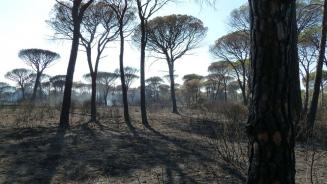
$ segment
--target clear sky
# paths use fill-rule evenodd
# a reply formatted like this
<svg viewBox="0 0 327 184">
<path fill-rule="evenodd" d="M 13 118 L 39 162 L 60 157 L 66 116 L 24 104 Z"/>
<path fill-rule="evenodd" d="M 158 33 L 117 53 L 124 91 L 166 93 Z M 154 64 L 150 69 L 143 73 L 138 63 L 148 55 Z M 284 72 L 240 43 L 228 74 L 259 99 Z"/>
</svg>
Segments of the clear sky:
<svg viewBox="0 0 327 184">
<path fill-rule="evenodd" d="M 62 57 L 52 66 L 43 72 L 50 75 L 66 74 L 71 42 L 67 41 L 55 41 L 51 40 L 52 30 L 45 22 L 49 17 L 52 8 L 55 2 L 54 0 L 1 0 L 0 13 L 0 21 L 1 25 L 0 34 L 0 51 L 1 55 L 0 62 L 0 81 L 12 83 L 4 78 L 5 73 L 15 68 L 29 68 L 18 57 L 19 50 L 30 48 L 37 48 L 50 50 L 59 53 Z M 231 11 L 236 8 L 247 2 L 246 0 L 217 0 L 215 7 L 202 6 L 194 1 L 189 0 L 188 3 L 184 2 L 172 3 L 160 10 L 157 15 L 182 14 L 192 15 L 202 20 L 208 29 L 208 33 L 206 39 L 201 43 L 201 47 L 191 52 L 192 54 L 183 57 L 175 63 L 176 74 L 179 76 L 177 82 L 182 83 L 181 77 L 186 74 L 193 73 L 197 73 L 203 75 L 207 75 L 207 68 L 211 62 L 216 61 L 210 55 L 208 51 L 209 45 L 213 44 L 215 40 L 229 31 L 228 22 L 228 18 Z M 109 44 L 109 48 L 105 53 L 106 57 L 101 60 L 99 67 L 99 71 L 114 71 L 118 66 L 118 51 L 115 43 Z M 162 76 L 167 74 L 168 68 L 166 63 L 162 60 L 155 61 L 155 58 L 147 58 L 146 67 L 146 78 L 153 76 Z M 130 43 L 126 44 L 125 66 L 131 66 L 139 68 L 139 51 Z M 81 80 L 83 75 L 89 72 L 84 52 L 79 52 L 74 79 L 76 81 Z"/>
</svg>

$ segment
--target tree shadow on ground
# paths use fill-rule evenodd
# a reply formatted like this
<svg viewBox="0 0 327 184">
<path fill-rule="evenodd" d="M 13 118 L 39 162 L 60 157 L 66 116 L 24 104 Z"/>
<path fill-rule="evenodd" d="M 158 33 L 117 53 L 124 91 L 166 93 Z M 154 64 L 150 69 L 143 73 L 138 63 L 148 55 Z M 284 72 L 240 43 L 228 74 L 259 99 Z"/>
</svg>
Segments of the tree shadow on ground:
<svg viewBox="0 0 327 184">
<path fill-rule="evenodd" d="M 88 183 L 100 177 L 107 177 L 111 184 L 119 182 L 123 183 L 129 183 L 137 181 L 146 181 L 150 183 L 237 183 L 244 182 L 243 178 L 239 177 L 236 172 L 229 169 L 228 166 L 212 158 L 212 152 L 201 143 L 170 137 L 152 129 L 152 132 L 143 132 L 139 130 L 138 136 L 134 136 L 128 133 L 115 131 L 105 126 L 100 129 L 95 125 L 85 124 L 74 127 L 67 132 L 59 132 L 54 128 L 44 128 L 36 133 L 34 129 L 20 134 L 22 139 L 18 141 L 14 135 L 16 132 L 12 131 L 1 137 L 6 139 L 0 153 L 8 163 L 2 166 L 1 175 L 5 176 L 4 183 L 67 183 L 71 182 Z M 218 176 L 211 173 L 210 170 L 221 170 L 221 175 Z M 236 178 L 225 178 L 226 174 Z M 158 176 L 158 170 L 161 170 L 160 175 L 160 179 Z M 12 143 L 14 139 L 18 143 Z"/>
<path fill-rule="evenodd" d="M 207 161 L 215 163 L 227 173 L 227 174 L 232 176 L 236 178 L 242 182 L 245 182 L 246 180 L 245 176 L 240 172 L 234 168 L 225 163 L 217 161 L 212 158 L 210 158 L 210 155 L 216 154 L 214 153 L 207 153 L 211 150 L 204 146 L 199 145 L 195 146 L 193 142 L 183 141 L 169 137 L 152 128 L 150 129 L 157 137 L 158 135 L 161 139 L 169 142 L 184 150 L 188 150 L 190 154 L 192 154 L 197 157 L 200 161 L 204 161 L 204 165 L 206 160 Z M 200 135 L 203 135 L 208 136 L 207 132 L 208 128 L 213 126 L 217 126 L 217 122 L 207 122 L 211 124 L 209 124 L 205 126 L 199 126 L 205 129 L 202 129 L 196 128 L 195 131 L 191 131 L 195 129 L 191 128 L 187 130 L 189 130 L 193 133 L 199 134 L 197 133 L 201 132 Z M 216 132 L 212 132 L 212 137 L 216 137 Z M 196 127 L 199 127 L 198 124 L 200 122 L 195 122 Z M 211 135 L 211 133 L 209 130 L 210 134 L 208 135 Z"/>
<path fill-rule="evenodd" d="M 183 124 L 171 123 L 170 127 L 171 126 L 178 129 L 182 130 L 182 131 L 207 137 L 212 138 L 216 137 L 218 131 L 219 133 L 222 129 L 222 124 L 218 122 L 206 120 L 189 119 L 189 123 L 186 124 L 188 125 Z"/>
<path fill-rule="evenodd" d="M 30 128 L 26 129 L 17 130 L 6 138 L 12 138 L 17 140 L 15 144 L 7 145 L 7 148 L 4 153 L 0 154 L 11 158 L 12 161 L 8 169 L 6 169 L 6 175 L 4 183 L 40 183 L 44 184 L 51 183 L 51 179 L 56 173 L 56 169 L 59 164 L 60 159 L 62 150 L 64 145 L 64 139 L 65 131 L 61 130 L 57 130 L 55 133 L 56 128 Z M 47 138 L 43 139 L 44 133 Z"/>
</svg>

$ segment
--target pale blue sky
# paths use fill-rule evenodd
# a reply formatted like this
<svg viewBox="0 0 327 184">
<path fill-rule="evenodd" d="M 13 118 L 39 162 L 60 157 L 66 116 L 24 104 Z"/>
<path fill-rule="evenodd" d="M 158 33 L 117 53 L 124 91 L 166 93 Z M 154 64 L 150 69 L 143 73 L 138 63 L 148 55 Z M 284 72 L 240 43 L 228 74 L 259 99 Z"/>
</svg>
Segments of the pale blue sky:
<svg viewBox="0 0 327 184">
<path fill-rule="evenodd" d="M 18 53 L 20 49 L 33 48 L 38 48 L 51 50 L 61 54 L 61 59 L 54 65 L 44 72 L 50 75 L 65 74 L 70 50 L 70 42 L 60 42 L 49 40 L 53 33 L 51 29 L 45 22 L 49 17 L 49 15 L 55 1 L 53 0 L 1 0 L 0 13 L 0 20 L 1 24 L 0 35 L 0 50 L 1 54 L 0 81 L 10 82 L 4 78 L 5 73 L 10 70 L 21 67 L 28 68 L 18 57 Z M 229 31 L 228 22 L 228 18 L 231 11 L 236 8 L 247 2 L 246 0 L 217 0 L 215 8 L 211 7 L 202 6 L 190 0 L 189 3 L 172 3 L 158 12 L 158 15 L 181 14 L 185 14 L 192 15 L 202 20 L 208 28 L 208 33 L 207 37 L 202 43 L 200 48 L 193 51 L 191 55 L 183 57 L 176 62 L 176 73 L 180 76 L 177 82 L 181 83 L 181 77 L 186 74 L 193 73 L 197 73 L 203 75 L 207 75 L 207 68 L 211 62 L 215 61 L 210 55 L 208 51 L 209 46 L 219 37 L 225 34 Z M 114 42 L 106 52 L 107 57 L 102 60 L 99 67 L 101 71 L 114 71 L 118 66 L 118 51 Z M 163 76 L 167 70 L 167 64 L 163 61 L 153 61 L 153 58 L 147 58 L 146 78 L 152 76 Z M 125 65 L 132 66 L 138 68 L 139 64 L 139 52 L 132 44 L 128 43 L 126 48 Z M 78 58 L 76 67 L 74 81 L 80 80 L 82 75 L 88 72 L 87 63 L 84 56 L 85 52 L 80 52 Z"/>
</svg>

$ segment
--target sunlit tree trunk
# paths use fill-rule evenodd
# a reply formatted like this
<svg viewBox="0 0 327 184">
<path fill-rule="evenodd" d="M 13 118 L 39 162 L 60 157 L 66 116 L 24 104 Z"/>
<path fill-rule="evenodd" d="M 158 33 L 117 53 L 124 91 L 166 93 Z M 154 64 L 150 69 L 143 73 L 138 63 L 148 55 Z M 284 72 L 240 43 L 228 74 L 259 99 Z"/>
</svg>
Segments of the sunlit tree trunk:
<svg viewBox="0 0 327 184">
<path fill-rule="evenodd" d="M 291 94 L 296 86 L 292 84 L 298 72 L 294 71 L 293 65 L 297 59 L 297 54 L 295 4 L 295 0 L 291 1 L 249 0 L 250 7 L 251 31 L 251 68 L 252 75 L 251 90 L 252 94 L 251 99 L 250 115 L 248 120 L 247 131 L 249 139 L 249 157 L 248 184 L 295 184 L 295 165 L 294 142 L 294 120 L 296 104 Z"/>
</svg>

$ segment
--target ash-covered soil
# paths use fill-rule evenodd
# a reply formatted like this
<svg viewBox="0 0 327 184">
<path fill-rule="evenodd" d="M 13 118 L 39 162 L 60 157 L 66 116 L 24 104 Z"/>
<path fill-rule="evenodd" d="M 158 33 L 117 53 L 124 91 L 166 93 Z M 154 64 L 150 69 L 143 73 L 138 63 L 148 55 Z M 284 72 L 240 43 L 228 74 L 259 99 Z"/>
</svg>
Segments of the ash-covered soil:
<svg viewBox="0 0 327 184">
<path fill-rule="evenodd" d="M 42 184 L 53 183 L 131 183 L 139 184 L 147 183 L 151 184 L 160 183 L 219 183 L 224 184 L 233 183 L 237 184 L 246 182 L 244 172 L 237 169 L 222 159 L 212 145 L 213 139 L 219 139 L 219 134 L 216 130 L 221 126 L 218 122 L 205 120 L 199 116 L 188 114 L 178 115 L 163 111 L 149 114 L 149 121 L 152 129 L 144 128 L 141 123 L 138 110 L 132 109 L 132 123 L 136 128 L 136 134 L 132 134 L 122 120 L 120 109 L 101 109 L 98 123 L 90 123 L 87 116 L 73 115 L 70 129 L 64 132 L 57 130 L 58 114 L 56 110 L 47 112 L 41 119 L 35 117 L 30 119 L 31 113 L 26 118 L 26 124 L 22 115 L 22 110 L 7 110 L 1 109 L 0 130 L 0 183 L 38 183 Z M 309 166 L 309 152 L 303 147 L 297 147 L 297 177 L 298 183 L 307 183 L 310 173 Z M 320 147 L 315 156 L 315 180 L 327 184 L 326 150 Z"/>
</svg>

